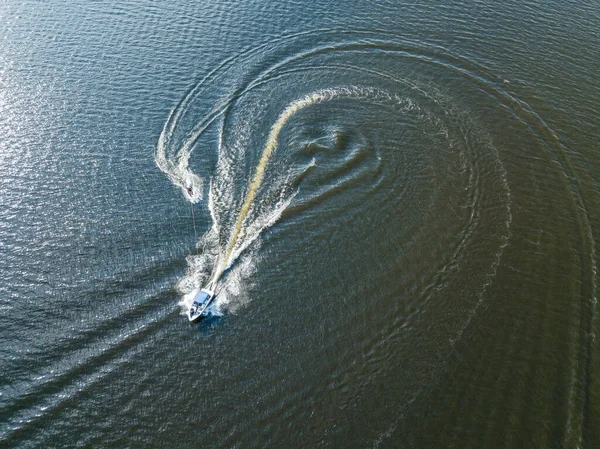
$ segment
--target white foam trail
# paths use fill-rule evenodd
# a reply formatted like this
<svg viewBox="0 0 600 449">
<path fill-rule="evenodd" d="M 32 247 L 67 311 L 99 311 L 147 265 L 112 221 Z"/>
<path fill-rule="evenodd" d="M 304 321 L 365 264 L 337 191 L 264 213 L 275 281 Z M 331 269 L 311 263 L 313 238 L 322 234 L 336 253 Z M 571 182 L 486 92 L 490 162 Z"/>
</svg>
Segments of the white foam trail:
<svg viewBox="0 0 600 449">
<path fill-rule="evenodd" d="M 281 209 L 279 213 L 274 214 L 273 218 L 267 220 L 263 226 L 254 226 L 246 223 L 247 218 L 251 211 L 258 191 L 263 182 L 268 163 L 277 148 L 279 135 L 287 122 L 300 111 L 310 106 L 332 100 L 345 98 L 350 99 L 369 99 L 374 100 L 381 99 L 399 101 L 396 97 L 380 89 L 352 86 L 318 90 L 290 103 L 282 112 L 270 130 L 268 137 L 239 213 L 224 254 L 220 255 L 218 264 L 210 282 L 217 283 L 223 273 L 244 250 L 250 242 L 254 240 L 262 230 L 274 223 L 291 200 L 285 201 L 275 210 Z"/>
<path fill-rule="evenodd" d="M 188 274 L 178 284 L 179 290 L 185 293 L 180 304 L 187 309 L 191 303 L 194 291 L 206 285 L 215 286 L 223 274 L 258 238 L 262 232 L 276 222 L 295 196 L 295 192 L 284 189 L 279 197 L 271 204 L 261 204 L 257 197 L 260 188 L 263 184 L 267 167 L 278 146 L 279 137 L 284 127 L 295 114 L 310 106 L 338 99 L 351 99 L 400 103 L 410 108 L 406 101 L 381 89 L 353 86 L 342 86 L 313 92 L 291 102 L 284 108 L 271 128 L 236 219 L 230 231 L 225 230 L 227 213 L 236 201 L 233 185 L 235 180 L 236 158 L 245 153 L 243 138 L 234 139 L 234 147 L 224 148 L 222 132 L 219 136 L 219 156 L 215 175 L 210 182 L 208 207 L 213 221 L 212 227 L 197 244 L 202 248 L 202 254 L 188 258 L 189 267 Z M 173 134 L 190 101 L 183 100 L 172 112 L 159 139 L 155 156 L 157 165 L 175 185 L 181 188 L 189 201 L 195 202 L 202 198 L 203 180 L 189 169 L 188 164 L 194 142 L 213 119 L 215 114 L 194 127 L 191 133 L 178 149 L 171 148 Z M 215 310 L 231 302 L 230 298 L 241 296 L 238 276 L 250 273 L 251 259 L 249 255 L 240 264 L 243 268 L 235 268 L 228 274 L 228 286 L 221 286 L 224 290 L 219 292 L 220 299 L 215 303 Z M 276 182 L 289 183 L 291 175 L 285 175 Z M 221 240 L 223 232 L 228 236 L 224 245 Z M 251 124 L 247 123 L 246 133 L 250 131 Z M 207 273 L 212 273 L 210 280 Z"/>
</svg>

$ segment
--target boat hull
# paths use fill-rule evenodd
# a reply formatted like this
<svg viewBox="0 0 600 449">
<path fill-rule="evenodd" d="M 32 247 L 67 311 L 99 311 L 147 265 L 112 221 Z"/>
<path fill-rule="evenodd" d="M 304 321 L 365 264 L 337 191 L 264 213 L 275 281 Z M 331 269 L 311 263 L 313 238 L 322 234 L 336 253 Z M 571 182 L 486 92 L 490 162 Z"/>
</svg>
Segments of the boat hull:
<svg viewBox="0 0 600 449">
<path fill-rule="evenodd" d="M 215 298 L 215 294 L 212 290 L 206 289 L 200 289 L 194 296 L 193 304 L 187 312 L 187 315 L 190 322 L 196 322 L 200 320 L 207 315 L 207 310 L 210 305 Z"/>
</svg>

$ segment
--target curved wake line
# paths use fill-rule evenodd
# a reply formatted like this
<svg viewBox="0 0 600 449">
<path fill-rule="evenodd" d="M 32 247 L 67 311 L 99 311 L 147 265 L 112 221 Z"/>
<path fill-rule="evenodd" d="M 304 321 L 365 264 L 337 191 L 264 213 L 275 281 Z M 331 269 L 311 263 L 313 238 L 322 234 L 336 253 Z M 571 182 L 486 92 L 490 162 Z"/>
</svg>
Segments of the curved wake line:
<svg viewBox="0 0 600 449">
<path fill-rule="evenodd" d="M 202 199 L 203 179 L 192 172 L 188 167 L 189 158 L 194 145 L 200 136 L 212 122 L 226 110 L 232 101 L 242 96 L 257 85 L 253 83 L 239 90 L 213 109 L 201 122 L 197 124 L 179 149 L 175 152 L 176 158 L 168 156 L 167 150 L 170 145 L 176 127 L 181 118 L 187 111 L 189 104 L 195 100 L 200 93 L 202 86 L 218 72 L 238 60 L 240 56 L 227 58 L 190 89 L 181 102 L 171 111 L 159 138 L 155 153 L 155 161 L 157 165 L 175 185 L 181 188 L 186 199 L 193 203 L 197 202 Z M 352 42 L 343 43 L 339 46 L 324 45 L 283 60 L 260 73 L 262 77 L 292 62 L 309 55 L 329 50 L 349 50 L 353 48 L 376 48 L 376 42 L 382 45 L 381 37 L 395 34 L 377 30 L 358 29 L 351 32 L 345 29 L 333 28 L 331 29 L 319 29 L 282 36 L 275 42 L 284 42 L 315 34 L 351 35 L 356 33 L 376 36 L 374 41 L 368 40 L 359 44 Z M 445 49 L 437 45 L 426 45 L 423 49 L 423 43 L 418 43 L 408 40 L 403 43 L 413 49 L 427 50 L 431 54 L 440 57 L 445 54 Z M 268 48 L 274 43 L 270 42 L 248 50 L 244 53 L 245 57 L 253 57 L 261 50 Z M 462 62 L 474 63 L 466 60 Z"/>
<path fill-rule="evenodd" d="M 263 181 L 270 158 L 277 148 L 279 136 L 284 126 L 296 113 L 310 106 L 328 101 L 345 98 L 350 99 L 357 99 L 366 98 L 371 96 L 392 99 L 391 95 L 379 89 L 351 86 L 319 90 L 309 94 L 291 103 L 285 108 L 271 128 L 264 148 L 251 182 L 248 187 L 247 193 L 234 226 L 233 231 L 225 252 L 219 262 L 209 285 L 215 285 L 224 272 L 247 245 L 239 246 L 240 238 L 244 237 L 244 223 L 249 214 L 258 191 Z"/>
<path fill-rule="evenodd" d="M 188 107 L 198 96 L 205 82 L 209 80 L 222 69 L 232 64 L 241 57 L 235 56 L 226 59 L 209 73 L 199 82 L 194 85 L 170 113 L 159 138 L 155 153 L 155 163 L 167 176 L 173 184 L 181 188 L 187 200 L 195 204 L 202 198 L 203 180 L 192 172 L 188 167 L 189 158 L 193 147 L 198 138 L 215 119 L 224 112 L 231 102 L 240 97 L 255 86 L 254 82 L 240 90 L 212 110 L 204 120 L 197 124 L 179 149 L 175 152 L 176 159 L 167 154 L 175 129 L 182 116 L 187 112 Z M 286 35 L 280 38 L 254 48 L 247 49 L 244 53 L 244 58 L 253 57 L 260 51 L 272 46 L 274 42 L 282 42 L 316 34 L 351 35 L 355 33 L 378 36 L 375 39 L 381 39 L 380 35 L 389 36 L 395 34 L 378 30 L 357 29 L 351 32 L 347 29 L 337 28 L 328 29 L 324 28 Z M 276 64 L 261 74 L 263 76 L 298 59 L 320 51 L 331 49 L 330 44 L 313 49 L 307 53 L 287 58 L 282 62 Z M 443 54 L 444 48 L 437 45 L 429 47 L 430 52 Z M 420 48 L 423 44 L 410 41 L 404 43 L 415 48 Z M 373 48 L 373 42 L 367 41 L 358 46 Z M 342 45 L 352 47 L 357 44 L 347 43 Z"/>
<path fill-rule="evenodd" d="M 157 150 L 157 164 L 177 186 L 181 187 L 186 198 L 193 202 L 198 201 L 197 192 L 191 197 L 186 194 L 186 184 L 201 185 L 202 179 L 193 174 L 188 168 L 189 157 L 194 145 L 209 125 L 226 112 L 233 103 L 254 88 L 272 80 L 271 75 L 302 58 L 328 51 L 345 52 L 369 52 L 376 48 L 387 53 L 399 53 L 406 57 L 418 59 L 459 73 L 478 83 L 486 83 L 476 74 L 484 68 L 464 58 L 449 56 L 443 47 L 418 44 L 410 41 L 384 43 L 376 31 L 373 38 L 356 42 L 341 42 L 318 46 L 286 58 L 261 70 L 259 78 L 236 90 L 218 104 L 197 124 L 179 146 L 175 147 L 171 141 L 178 122 L 199 94 L 204 81 L 211 78 L 215 71 L 211 72 L 199 83 L 193 87 L 171 113 L 162 133 Z M 260 233 L 277 221 L 290 200 L 277 206 L 277 211 L 260 224 L 250 222 L 254 202 L 262 183 L 272 154 L 276 151 L 279 136 L 286 123 L 299 111 L 311 105 L 342 97 L 355 98 L 378 96 L 383 92 L 387 100 L 398 101 L 398 97 L 382 90 L 366 87 L 351 87 L 319 90 L 294 101 L 285 108 L 271 128 L 258 163 L 224 251 L 219 247 L 216 263 L 211 274 L 209 285 L 216 285 L 221 276 Z M 352 65 L 336 64 L 335 66 L 350 70 L 356 70 L 386 78 L 403 84 L 437 103 L 437 99 L 411 80 Z M 209 207 L 215 231 L 220 228 L 215 210 L 213 186 L 211 181 L 209 196 Z M 227 60 L 219 68 L 224 68 L 240 58 L 236 57 Z M 158 160 L 162 155 L 165 171 Z M 478 69 L 473 73 L 467 68 L 474 66 Z M 458 252 L 464 246 L 459 244 Z M 508 218 L 508 228 L 512 219 Z M 299 36 L 287 36 L 292 39 Z M 219 144 L 219 153 L 223 150 Z M 455 62 L 463 63 L 456 66 Z"/>
</svg>

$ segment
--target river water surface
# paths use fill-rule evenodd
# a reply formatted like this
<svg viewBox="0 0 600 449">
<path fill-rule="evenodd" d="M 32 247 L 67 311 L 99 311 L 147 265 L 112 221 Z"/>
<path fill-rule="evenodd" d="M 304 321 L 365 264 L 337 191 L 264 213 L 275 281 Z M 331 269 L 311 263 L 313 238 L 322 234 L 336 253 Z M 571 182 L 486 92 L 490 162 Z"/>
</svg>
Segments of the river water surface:
<svg viewBox="0 0 600 449">
<path fill-rule="evenodd" d="M 0 16 L 0 447 L 94 447 L 595 448 L 600 447 L 600 372 L 597 307 L 600 164 L 599 132 L 600 8 L 596 2 L 332 2 L 158 2 L 147 0 L 104 2 L 3 2 Z M 207 319 L 190 326 L 185 314 L 195 290 L 216 279 L 218 295 Z"/>
</svg>

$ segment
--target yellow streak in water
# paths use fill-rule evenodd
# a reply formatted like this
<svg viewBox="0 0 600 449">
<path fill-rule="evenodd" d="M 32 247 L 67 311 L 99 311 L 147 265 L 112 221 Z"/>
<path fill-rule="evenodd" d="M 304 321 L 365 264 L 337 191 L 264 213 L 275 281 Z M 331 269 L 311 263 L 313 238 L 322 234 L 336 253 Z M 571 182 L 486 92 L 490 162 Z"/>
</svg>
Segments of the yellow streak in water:
<svg viewBox="0 0 600 449">
<path fill-rule="evenodd" d="M 323 90 L 308 95 L 290 104 L 280 115 L 270 131 L 268 137 L 255 173 L 248 189 L 246 197 L 243 203 L 230 240 L 225 253 L 223 260 L 213 278 L 213 282 L 217 282 L 223 272 L 229 265 L 232 261 L 230 260 L 234 249 L 241 233 L 243 224 L 250 210 L 259 188 L 262 183 L 268 163 L 273 153 L 277 147 L 277 141 L 280 133 L 283 127 L 289 119 L 299 111 L 307 107 L 334 98 L 341 93 L 333 90 Z M 349 94 L 348 90 L 344 89 L 343 92 Z"/>
</svg>

